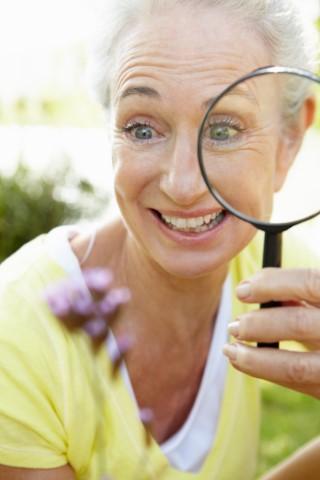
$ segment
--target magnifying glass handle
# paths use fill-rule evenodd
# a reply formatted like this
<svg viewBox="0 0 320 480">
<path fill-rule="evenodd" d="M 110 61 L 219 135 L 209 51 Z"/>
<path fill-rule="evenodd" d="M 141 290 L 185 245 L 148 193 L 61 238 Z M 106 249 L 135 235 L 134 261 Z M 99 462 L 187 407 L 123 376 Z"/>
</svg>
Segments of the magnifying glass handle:
<svg viewBox="0 0 320 480">
<path fill-rule="evenodd" d="M 265 231 L 264 245 L 263 260 L 263 268 L 270 267 L 277 268 L 281 268 L 282 244 L 282 231 Z M 269 343 L 262 343 L 260 342 L 256 345 L 261 348 L 279 348 L 279 342 Z M 260 308 L 273 308 L 281 306 L 281 302 L 276 302 L 272 301 L 267 303 L 261 304 Z"/>
<path fill-rule="evenodd" d="M 260 342 L 256 345 L 260 348 L 279 348 L 279 344 L 278 342 L 270 343 L 266 343 Z M 281 302 L 267 302 L 269 303 L 262 304 L 261 303 L 260 308 L 273 308 L 278 307 L 282 305 Z"/>
</svg>

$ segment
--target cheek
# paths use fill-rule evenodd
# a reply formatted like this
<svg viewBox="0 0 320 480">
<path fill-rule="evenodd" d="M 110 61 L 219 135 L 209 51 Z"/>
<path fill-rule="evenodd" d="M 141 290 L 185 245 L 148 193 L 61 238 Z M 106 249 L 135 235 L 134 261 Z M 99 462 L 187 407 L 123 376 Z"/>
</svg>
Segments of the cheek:
<svg viewBox="0 0 320 480">
<path fill-rule="evenodd" d="M 240 212 L 252 216 L 257 216 L 270 210 L 270 206 L 272 202 L 274 178 L 276 152 L 272 151 L 272 147 L 261 140 L 260 142 L 251 143 L 250 148 L 244 148 L 218 156 L 217 155 L 210 169 L 209 177 L 213 186 L 227 203 Z"/>
<path fill-rule="evenodd" d="M 154 183 L 159 174 L 158 169 L 158 162 L 149 153 L 138 151 L 137 147 L 115 142 L 112 151 L 112 157 L 114 172 L 114 188 L 118 201 L 123 200 L 123 201 L 136 200 L 141 196 L 150 185 Z"/>
</svg>

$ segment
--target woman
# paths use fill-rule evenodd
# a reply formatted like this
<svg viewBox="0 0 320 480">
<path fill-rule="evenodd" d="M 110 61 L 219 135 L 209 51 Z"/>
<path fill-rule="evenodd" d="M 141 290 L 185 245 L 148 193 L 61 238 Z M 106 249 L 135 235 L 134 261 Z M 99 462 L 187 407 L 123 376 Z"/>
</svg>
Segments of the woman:
<svg viewBox="0 0 320 480">
<path fill-rule="evenodd" d="M 238 77 L 260 66 L 277 63 L 309 67 L 309 56 L 301 25 L 291 3 L 284 0 L 230 0 L 159 2 L 151 1 L 116 2 L 110 28 L 105 23 L 105 37 L 98 62 L 104 61 L 104 69 L 97 73 L 97 88 L 110 111 L 116 196 L 121 212 L 120 218 L 99 228 L 88 256 L 88 248 L 92 237 L 73 229 L 59 230 L 32 242 L 3 265 L 1 276 L 1 329 L 0 474 L 7 479 L 100 479 L 104 473 L 114 479 L 250 479 L 254 476 L 259 428 L 259 398 L 255 380 L 226 365 L 221 350 L 227 339 L 227 324 L 231 318 L 239 320 L 231 325 L 231 333 L 240 340 L 279 340 L 284 338 L 308 341 L 320 335 L 317 319 L 320 310 L 300 307 L 289 315 L 285 308 L 274 310 L 265 323 L 266 312 L 252 310 L 251 304 L 272 299 L 306 301 L 317 307 L 320 301 L 320 270 L 267 271 L 256 274 L 260 264 L 260 247 L 252 227 L 227 214 L 211 198 L 200 175 L 196 154 L 197 131 L 209 99 Z M 74 274 L 81 278 L 81 268 L 111 267 L 115 285 L 128 285 L 132 300 L 117 312 L 112 334 L 116 340 L 124 332 L 134 335 L 135 345 L 128 358 L 121 378 L 109 386 L 110 354 L 102 347 L 94 358 L 84 334 L 71 335 L 53 317 L 39 298 L 45 287 L 56 280 Z M 319 397 L 317 380 L 319 353 L 292 354 L 259 350 L 238 344 L 225 347 L 224 351 L 237 369 Z M 151 408 L 154 414 L 151 444 L 146 453 L 143 426 L 139 419 L 137 406 Z M 238 300 L 231 300 L 234 286 L 248 277 L 237 289 Z M 271 201 L 265 194 L 259 200 L 261 209 Z"/>
</svg>

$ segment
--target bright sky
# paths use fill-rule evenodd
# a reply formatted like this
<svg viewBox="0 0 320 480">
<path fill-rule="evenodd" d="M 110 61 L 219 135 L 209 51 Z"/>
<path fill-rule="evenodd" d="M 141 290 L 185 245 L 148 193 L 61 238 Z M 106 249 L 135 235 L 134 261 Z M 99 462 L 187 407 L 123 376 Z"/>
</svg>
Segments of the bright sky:
<svg viewBox="0 0 320 480">
<path fill-rule="evenodd" d="M 3 51 L 14 50 L 25 51 L 29 49 L 43 49 L 54 48 L 76 42 L 85 38 L 88 31 L 88 22 L 90 18 L 90 10 L 96 0 L 0 0 L 0 56 Z M 319 10 L 320 0 L 297 0 L 299 5 L 303 4 L 303 12 L 307 15 L 315 16 Z"/>
<path fill-rule="evenodd" d="M 76 42 L 85 38 L 88 25 L 88 18 L 90 14 L 90 0 L 0 0 L 0 54 L 4 51 L 12 50 L 25 51 L 30 49 L 34 50 L 49 49 L 70 44 Z"/>
<path fill-rule="evenodd" d="M 50 85 L 55 85 L 57 90 L 70 90 L 79 79 L 77 63 L 78 59 L 67 50 L 76 45 L 84 44 L 90 32 L 92 6 L 96 0 L 0 0 L 0 62 L 1 66 L 0 85 L 0 97 L 10 103 L 11 99 L 24 95 L 36 97 Z M 64 53 L 67 58 L 62 60 L 58 66 L 56 54 L 57 50 Z"/>
<path fill-rule="evenodd" d="M 57 73 L 57 68 L 53 60 L 55 51 L 59 49 L 66 52 L 66 48 L 79 44 L 84 44 L 90 33 L 92 14 L 92 9 L 97 2 L 106 2 L 110 0 L 0 0 L 0 60 L 1 64 L 0 87 L 0 96 L 8 101 L 13 97 L 21 95 L 35 96 L 40 93 L 43 86 L 54 82 L 54 78 Z M 66 65 L 61 66 L 64 76 L 57 85 L 58 89 L 63 82 L 73 82 L 78 79 L 78 72 L 75 66 L 69 65 L 73 55 L 69 55 Z M 294 0 L 301 6 L 305 15 L 314 17 L 316 14 L 320 14 L 320 0 Z"/>
</svg>

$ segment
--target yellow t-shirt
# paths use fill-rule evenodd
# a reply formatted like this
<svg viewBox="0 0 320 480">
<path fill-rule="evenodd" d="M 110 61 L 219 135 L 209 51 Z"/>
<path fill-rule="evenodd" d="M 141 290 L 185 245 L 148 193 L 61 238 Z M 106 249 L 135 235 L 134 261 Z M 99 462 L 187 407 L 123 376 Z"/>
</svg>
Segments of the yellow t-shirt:
<svg viewBox="0 0 320 480">
<path fill-rule="evenodd" d="M 212 480 L 251 480 L 255 471 L 259 432 L 259 399 L 258 382 L 238 372 L 229 366 L 216 437 L 210 453 L 198 473 L 179 472 L 169 464 L 156 441 L 146 450 L 144 429 L 138 417 L 136 406 L 121 377 L 114 381 L 109 380 L 111 365 L 106 349 L 101 349 L 97 357 L 93 356 L 87 336 L 81 332 L 70 334 L 50 313 L 43 299 L 43 291 L 47 285 L 67 275 L 47 254 L 42 236 L 25 246 L 2 265 L 0 271 L 0 464 L 28 468 L 53 468 L 69 463 L 75 471 L 77 480 L 101 480 L 103 474 L 108 474 L 114 480 L 160 480 Z M 261 264 L 261 243 L 257 237 L 232 263 L 230 269 L 234 286 L 258 270 Z M 292 265 L 312 265 L 311 259 L 301 250 L 291 252 Z M 233 318 L 254 306 L 247 306 L 233 299 Z"/>
</svg>

